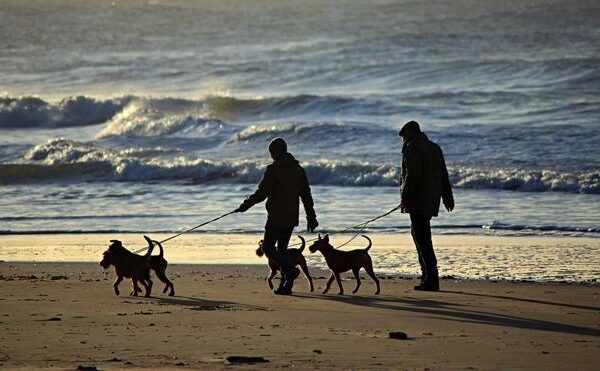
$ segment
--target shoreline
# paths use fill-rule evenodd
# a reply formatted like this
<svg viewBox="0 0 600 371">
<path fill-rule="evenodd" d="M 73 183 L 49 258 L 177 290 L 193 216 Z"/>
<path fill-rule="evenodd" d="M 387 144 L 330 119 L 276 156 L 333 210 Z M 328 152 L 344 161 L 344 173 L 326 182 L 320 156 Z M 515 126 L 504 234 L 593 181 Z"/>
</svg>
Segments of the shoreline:
<svg viewBox="0 0 600 371">
<path fill-rule="evenodd" d="M 244 369 L 284 368 L 315 369 L 515 369 L 594 369 L 600 360 L 599 287 L 592 285 L 542 283 L 522 283 L 442 280 L 440 292 L 416 292 L 411 289 L 417 280 L 380 276 L 382 293 L 375 297 L 373 282 L 365 275 L 360 291 L 353 295 L 354 280 L 343 274 L 345 295 L 337 295 L 337 286 L 328 294 L 320 294 L 328 275 L 322 270 L 311 270 L 316 292 L 308 293 L 308 286 L 302 275 L 296 282 L 293 296 L 275 296 L 264 282 L 268 272 L 267 266 L 171 265 L 166 274 L 175 283 L 176 296 L 171 297 L 161 294 L 162 285 L 156 278 L 151 298 L 126 296 L 131 286 L 128 280 L 121 284 L 121 297 L 112 292 L 113 268 L 106 274 L 94 263 L 0 263 L 0 368 L 17 369 L 47 368 L 72 369 L 82 366 L 108 370 L 148 368 L 173 369 L 230 369 L 235 364 L 227 360 L 230 356 L 261 357 L 268 362 L 241 364 Z M 407 340 L 391 339 L 389 332 L 406 332 Z"/>
<path fill-rule="evenodd" d="M 600 239 L 585 237 L 547 236 L 510 236 L 434 235 L 433 239 L 441 277 L 472 280 L 515 282 L 577 282 L 587 284 L 600 284 Z M 120 239 L 128 249 L 133 251 L 147 246 L 141 234 L 128 234 L 0 235 L 0 260 L 7 262 L 99 262 L 111 239 Z M 266 265 L 266 260 L 255 255 L 254 251 L 262 234 L 221 234 L 207 233 L 203 234 L 186 234 L 164 244 L 165 256 L 170 264 L 215 264 Z M 373 247 L 370 251 L 376 274 L 393 274 L 413 278 L 419 274 L 416 252 L 410 235 L 372 233 Z M 311 254 L 306 247 L 304 253 L 310 269 L 326 269 L 323 257 L 319 253 Z M 359 236 L 342 250 L 364 248 L 366 242 Z M 333 235 L 332 244 L 336 246 L 346 241 L 352 235 Z M 159 240 L 171 236 L 168 234 L 151 234 L 153 238 Z M 300 241 L 293 235 L 290 245 Z M 308 240 L 315 236 L 305 235 Z"/>
<path fill-rule="evenodd" d="M 494 284 L 519 284 L 542 285 L 571 286 L 596 287 L 600 287 L 600 282 L 594 281 L 589 282 L 565 281 L 537 281 L 521 279 L 522 280 L 472 278 L 456 277 L 449 275 L 442 275 L 440 278 L 440 284 L 447 282 L 454 282 Z M 168 263 L 169 270 L 175 270 L 179 268 L 187 270 L 208 268 L 215 269 L 232 270 L 230 269 L 240 270 L 249 269 L 247 270 L 261 269 L 268 273 L 268 269 L 266 261 L 262 262 L 243 264 L 229 263 L 217 264 L 195 263 Z M 39 265 L 43 267 L 47 266 L 82 265 L 97 268 L 98 263 L 87 261 L 18 261 L 20 260 L 8 261 L 0 260 L 0 267 L 13 265 L 22 266 L 33 265 L 34 267 Z M 418 279 L 418 275 L 409 275 L 398 273 L 383 272 L 379 273 L 375 272 L 380 279 L 414 281 Z M 330 270 L 323 268 L 309 267 L 310 271 L 321 276 L 329 276 Z M 353 278 L 350 272 L 342 273 L 342 277 L 352 282 Z M 105 269 L 106 274 L 110 275 L 114 268 Z M 304 276 L 301 274 L 299 279 L 301 282 Z M 4 278 L 0 272 L 0 281 Z M 32 279 L 43 279 L 37 276 Z M 332 287 L 336 287 L 334 282 Z"/>
</svg>

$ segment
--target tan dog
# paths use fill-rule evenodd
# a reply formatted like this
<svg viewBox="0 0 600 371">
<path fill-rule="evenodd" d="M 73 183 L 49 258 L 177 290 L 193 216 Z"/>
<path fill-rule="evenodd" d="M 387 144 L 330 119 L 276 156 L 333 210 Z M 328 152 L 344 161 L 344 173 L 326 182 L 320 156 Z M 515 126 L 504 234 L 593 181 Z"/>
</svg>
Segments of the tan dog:
<svg viewBox="0 0 600 371">
<path fill-rule="evenodd" d="M 298 235 L 302 242 L 302 246 L 296 249 L 292 248 L 287 249 L 288 258 L 290 262 L 293 266 L 299 266 L 303 272 L 309 283 L 310 292 L 313 292 L 314 290 L 313 282 L 308 270 L 307 264 L 305 258 L 302 253 L 304 249 L 305 245 L 305 239 Z M 268 286 L 269 284 L 270 289 L 273 289 L 273 285 L 272 280 L 280 269 L 278 265 L 269 258 L 268 263 L 270 270 L 270 274 L 267 278 Z M 259 246 L 256 251 L 256 256 L 262 257 L 264 254 L 262 247 L 263 240 L 259 241 Z"/>
<path fill-rule="evenodd" d="M 370 244 L 364 249 L 359 249 L 348 251 L 335 250 L 329 243 L 329 236 L 327 235 L 323 238 L 319 235 L 317 240 L 308 249 L 313 253 L 319 250 L 324 257 L 328 266 L 331 270 L 332 274 L 327 283 L 323 294 L 327 293 L 335 277 L 340 289 L 340 296 L 344 293 L 340 277 L 340 273 L 352 270 L 357 283 L 353 293 L 357 292 L 361 284 L 359 273 L 360 268 L 364 268 L 367 273 L 375 282 L 377 288 L 375 294 L 376 295 L 380 293 L 380 286 L 379 281 L 373 270 L 372 260 L 368 252 L 372 244 L 370 239 L 366 236 L 362 235 Z"/>
</svg>

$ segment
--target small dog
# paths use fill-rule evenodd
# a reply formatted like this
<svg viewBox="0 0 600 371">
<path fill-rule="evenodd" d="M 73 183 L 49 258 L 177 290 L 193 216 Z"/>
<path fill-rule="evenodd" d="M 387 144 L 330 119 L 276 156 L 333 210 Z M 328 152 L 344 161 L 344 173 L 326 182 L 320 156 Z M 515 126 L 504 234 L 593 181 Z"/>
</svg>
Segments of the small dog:
<svg viewBox="0 0 600 371">
<path fill-rule="evenodd" d="M 168 263 L 164 256 L 163 252 L 163 248 L 160 242 L 152 240 L 148 237 L 144 235 L 144 237 L 148 243 L 150 252 L 153 248 L 153 245 L 157 245 L 159 248 L 159 255 L 150 255 L 150 269 L 154 270 L 155 273 L 158 279 L 164 283 L 165 283 L 165 287 L 163 290 L 163 294 L 170 290 L 168 296 L 175 296 L 174 286 L 172 282 L 167 278 L 165 273 Z M 138 288 L 141 291 L 142 290 Z"/>
<path fill-rule="evenodd" d="M 312 254 L 319 250 L 324 257 L 328 266 L 332 273 L 322 294 L 327 293 L 335 277 L 340 289 L 339 296 L 344 293 L 340 277 L 340 273 L 352 270 L 357 283 L 353 293 L 357 292 L 361 284 L 359 273 L 360 268 L 364 268 L 367 273 L 375 282 L 377 288 L 375 294 L 376 295 L 380 293 L 380 286 L 379 281 L 374 272 L 371 258 L 368 251 L 372 245 L 371 241 L 366 235 L 361 235 L 368 240 L 369 244 L 365 249 L 359 249 L 348 251 L 335 250 L 329 243 L 329 236 L 327 235 L 323 238 L 319 235 L 317 240 L 308 248 Z"/>
<path fill-rule="evenodd" d="M 313 281 L 309 273 L 306 261 L 302 253 L 304 249 L 306 243 L 304 237 L 298 236 L 302 242 L 302 246 L 299 248 L 291 248 L 287 249 L 288 258 L 293 266 L 300 266 L 300 267 L 308 281 L 309 282 L 310 292 L 314 291 Z M 273 289 L 273 285 L 272 280 L 280 268 L 275 262 L 268 258 L 268 265 L 270 269 L 270 274 L 267 278 L 268 286 L 269 284 L 270 289 Z M 256 255 L 261 257 L 265 254 L 262 248 L 263 239 L 259 242 L 259 246 L 256 250 Z"/>
<path fill-rule="evenodd" d="M 103 254 L 103 258 L 99 263 L 104 269 L 108 269 L 113 264 L 117 277 L 113 285 L 115 294 L 119 295 L 118 285 L 120 284 L 124 277 L 132 279 L 133 285 L 133 290 L 131 295 L 136 296 L 142 290 L 136 285 L 140 281 L 146 290 L 145 294 L 146 298 L 150 296 L 153 282 L 150 279 L 150 256 L 152 249 L 151 247 L 144 256 L 138 255 L 126 249 L 119 240 L 112 240 L 108 248 Z"/>
</svg>

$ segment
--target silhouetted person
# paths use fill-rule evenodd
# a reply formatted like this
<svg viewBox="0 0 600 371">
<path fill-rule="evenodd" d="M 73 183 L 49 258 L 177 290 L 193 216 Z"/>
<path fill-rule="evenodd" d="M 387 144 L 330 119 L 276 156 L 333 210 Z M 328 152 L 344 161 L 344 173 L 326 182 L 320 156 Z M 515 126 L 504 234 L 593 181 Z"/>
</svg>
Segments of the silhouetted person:
<svg viewBox="0 0 600 371">
<path fill-rule="evenodd" d="M 274 292 L 280 295 L 290 295 L 294 280 L 299 275 L 299 270 L 290 263 L 287 256 L 287 247 L 293 230 L 299 223 L 299 200 L 302 199 L 307 219 L 307 229 L 312 232 L 318 226 L 309 184 L 305 171 L 291 154 L 287 152 L 287 143 L 281 138 L 275 138 L 270 142 L 268 149 L 274 162 L 267 167 L 257 190 L 242 203 L 236 212 L 244 212 L 254 205 L 267 199 L 266 206 L 268 214 L 262 246 L 265 255 L 280 266 L 282 274 L 280 286 Z"/>
<path fill-rule="evenodd" d="M 397 135 L 403 137 L 402 160 L 401 211 L 410 214 L 411 224 L 411 232 L 417 251 L 422 274 L 420 284 L 414 287 L 415 290 L 428 291 L 439 291 L 439 280 L 437 262 L 432 243 L 430 221 L 432 217 L 438 215 L 441 197 L 446 208 L 450 213 L 454 208 L 454 199 L 442 150 L 437 144 L 429 140 L 421 130 L 417 121 L 410 121 L 404 125 Z"/>
</svg>

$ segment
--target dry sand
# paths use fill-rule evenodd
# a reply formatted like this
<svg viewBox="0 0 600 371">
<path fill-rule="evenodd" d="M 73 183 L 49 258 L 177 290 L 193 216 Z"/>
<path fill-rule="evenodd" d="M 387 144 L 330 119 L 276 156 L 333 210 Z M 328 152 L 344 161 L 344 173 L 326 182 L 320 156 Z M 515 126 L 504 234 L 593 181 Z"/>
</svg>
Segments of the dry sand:
<svg viewBox="0 0 600 371">
<path fill-rule="evenodd" d="M 152 298 L 138 298 L 126 296 L 130 289 L 129 281 L 121 283 L 122 296 L 115 296 L 112 289 L 113 271 L 103 274 L 98 265 L 91 263 L 27 263 L 1 262 L 0 269 L 0 368 L 14 369 L 95 367 L 99 369 L 143 368 L 192 369 L 219 368 L 382 369 L 597 369 L 600 362 L 600 287 L 596 285 L 505 283 L 443 280 L 441 292 L 416 292 L 411 289 L 415 281 L 382 275 L 382 295 L 374 296 L 374 284 L 366 276 L 358 295 L 340 295 L 332 294 L 308 293 L 307 284 L 302 278 L 297 281 L 294 297 L 273 296 L 264 280 L 268 270 L 265 266 L 171 265 L 167 271 L 175 284 L 177 297 L 161 295 L 162 284 L 156 281 Z M 226 359 L 235 355 L 261 357 L 269 362 L 241 365 L 229 364 Z M 314 270 L 316 291 L 322 290 L 327 272 Z M 408 340 L 389 339 L 390 331 L 404 331 Z M 351 292 L 354 282 L 346 278 L 344 285 L 347 292 Z"/>
</svg>

